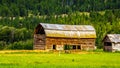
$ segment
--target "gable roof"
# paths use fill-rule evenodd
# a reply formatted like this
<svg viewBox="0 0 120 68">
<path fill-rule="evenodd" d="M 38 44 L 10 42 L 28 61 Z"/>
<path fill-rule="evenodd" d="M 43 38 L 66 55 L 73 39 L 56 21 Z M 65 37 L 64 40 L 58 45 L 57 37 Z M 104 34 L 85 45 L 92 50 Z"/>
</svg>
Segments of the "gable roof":
<svg viewBox="0 0 120 68">
<path fill-rule="evenodd" d="M 111 42 L 116 42 L 114 43 L 120 42 L 120 34 L 107 34 L 107 36 Z"/>
<path fill-rule="evenodd" d="M 56 24 L 52 24 L 40 23 L 40 26 L 41 24 L 44 29 L 47 37 L 57 37 L 70 38 L 96 38 L 96 33 L 94 27 L 90 25 L 70 25 Z"/>
</svg>

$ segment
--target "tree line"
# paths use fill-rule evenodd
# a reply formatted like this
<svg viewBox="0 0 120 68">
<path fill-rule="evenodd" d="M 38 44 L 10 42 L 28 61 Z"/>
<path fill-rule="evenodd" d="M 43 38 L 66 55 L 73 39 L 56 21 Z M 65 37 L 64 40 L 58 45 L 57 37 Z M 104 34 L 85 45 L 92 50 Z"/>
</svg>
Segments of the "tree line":
<svg viewBox="0 0 120 68">
<path fill-rule="evenodd" d="M 119 0 L 79 0 L 39 0 L 0 0 L 0 49 L 32 49 L 33 41 L 33 36 L 35 27 L 41 22 L 44 23 L 64 24 L 79 25 L 91 25 L 95 27 L 97 37 L 96 41 L 96 45 L 98 48 L 102 48 L 103 47 L 102 42 L 102 40 L 106 34 L 113 33 L 120 33 L 120 27 L 119 29 L 120 23 L 120 13 L 119 4 L 120 6 Z M 89 9 L 87 9 L 89 8 L 84 6 L 88 5 L 90 6 Z M 65 6 L 69 7 L 69 9 L 65 9 L 67 8 Z M 96 7 L 95 5 L 100 5 Z M 102 5 L 99 4 L 101 3 Z M 25 13 L 24 11 L 25 9 Z M 95 6 L 92 6 L 93 5 Z M 23 7 L 20 7 L 21 6 Z M 37 8 L 38 7 L 40 8 Z M 82 7 L 84 8 L 81 8 Z M 82 10 L 83 9 L 85 10 Z"/>
<path fill-rule="evenodd" d="M 120 8 L 120 0 L 0 0 L 0 16 L 4 17 L 8 16 L 9 17 L 24 16 L 28 16 L 29 14 L 40 15 L 53 15 L 57 14 L 58 15 L 62 14 L 66 14 L 70 12 L 81 11 L 79 12 L 84 12 L 99 11 L 105 10 L 118 9 Z"/>
<path fill-rule="evenodd" d="M 53 15 L 47 16 L 43 17 L 45 16 L 40 17 L 35 16 L 31 17 L 26 17 L 22 19 L 20 17 L 16 17 L 16 18 L 12 20 L 8 17 L 9 18 L 4 18 L 0 19 L 1 24 L 0 29 L 1 27 L 0 34 L 0 41 L 2 41 L 6 42 L 6 45 L 8 45 L 12 43 L 14 44 L 14 42 L 25 41 L 31 39 L 33 39 L 34 30 L 37 25 L 41 22 L 47 23 L 62 24 L 80 25 L 91 25 L 95 27 L 97 36 L 96 42 L 96 46 L 97 44 L 98 48 L 102 48 L 103 44 L 102 46 L 102 40 L 106 34 L 113 33 L 120 33 L 120 27 L 119 29 L 120 23 L 120 12 L 119 12 L 120 10 L 116 9 L 118 10 L 111 10 L 96 12 L 75 12 L 69 13 L 66 15 L 62 14 L 64 15 L 56 15 L 58 16 Z"/>
</svg>

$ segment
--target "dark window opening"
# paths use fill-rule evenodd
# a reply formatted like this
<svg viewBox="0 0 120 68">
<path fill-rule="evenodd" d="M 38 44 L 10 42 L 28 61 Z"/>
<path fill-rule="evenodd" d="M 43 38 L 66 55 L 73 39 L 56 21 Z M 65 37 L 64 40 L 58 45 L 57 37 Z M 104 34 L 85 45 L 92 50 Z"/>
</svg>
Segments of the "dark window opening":
<svg viewBox="0 0 120 68">
<path fill-rule="evenodd" d="M 64 50 L 71 50 L 72 49 L 71 45 L 64 45 Z"/>
<path fill-rule="evenodd" d="M 110 42 L 104 42 L 104 45 L 107 46 L 112 46 L 112 43 Z"/>
<path fill-rule="evenodd" d="M 67 45 L 64 45 L 64 50 L 67 50 Z"/>
<path fill-rule="evenodd" d="M 81 49 L 81 45 L 64 45 L 64 50 L 70 50 L 77 49 Z"/>
<path fill-rule="evenodd" d="M 53 45 L 53 49 L 56 49 L 56 45 Z"/>
<path fill-rule="evenodd" d="M 77 46 L 73 45 L 73 49 L 76 49 L 76 47 Z"/>
<path fill-rule="evenodd" d="M 77 49 L 81 49 L 81 47 L 79 46 L 77 46 Z"/>
</svg>

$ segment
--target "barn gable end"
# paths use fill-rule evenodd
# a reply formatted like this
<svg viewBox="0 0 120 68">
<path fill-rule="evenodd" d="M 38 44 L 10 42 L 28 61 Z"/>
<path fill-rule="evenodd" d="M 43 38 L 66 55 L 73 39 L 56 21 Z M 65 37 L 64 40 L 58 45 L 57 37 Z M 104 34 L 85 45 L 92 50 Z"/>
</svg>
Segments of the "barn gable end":
<svg viewBox="0 0 120 68">
<path fill-rule="evenodd" d="M 104 40 L 103 38 L 103 42 L 111 42 L 111 41 L 108 36 L 105 36 Z"/>
<path fill-rule="evenodd" d="M 46 39 L 45 31 L 41 24 L 40 24 L 35 28 L 34 35 L 34 45 L 33 49 L 45 50 L 45 41 L 46 43 L 45 37 Z"/>
</svg>

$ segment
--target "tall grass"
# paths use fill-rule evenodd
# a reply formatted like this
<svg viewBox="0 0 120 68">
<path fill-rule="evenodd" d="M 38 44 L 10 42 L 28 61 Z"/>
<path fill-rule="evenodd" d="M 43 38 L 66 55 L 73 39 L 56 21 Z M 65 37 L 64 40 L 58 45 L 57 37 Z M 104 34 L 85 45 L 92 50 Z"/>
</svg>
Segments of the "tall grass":
<svg viewBox="0 0 120 68">
<path fill-rule="evenodd" d="M 107 53 L 101 52 L 95 53 L 95 52 L 93 53 L 89 52 L 86 54 L 82 53 L 76 54 L 60 54 L 59 56 L 59 53 L 33 53 L 35 52 L 31 53 L 27 53 L 23 52 L 25 53 L 1 53 L 0 56 L 0 68 L 119 68 L 120 66 L 120 61 L 119 56 L 120 58 L 120 53 Z"/>
</svg>

